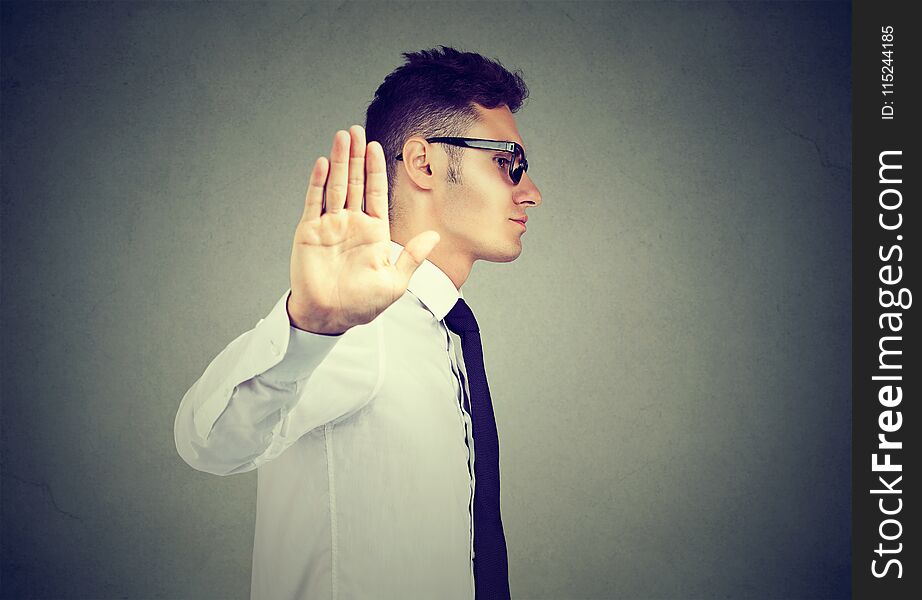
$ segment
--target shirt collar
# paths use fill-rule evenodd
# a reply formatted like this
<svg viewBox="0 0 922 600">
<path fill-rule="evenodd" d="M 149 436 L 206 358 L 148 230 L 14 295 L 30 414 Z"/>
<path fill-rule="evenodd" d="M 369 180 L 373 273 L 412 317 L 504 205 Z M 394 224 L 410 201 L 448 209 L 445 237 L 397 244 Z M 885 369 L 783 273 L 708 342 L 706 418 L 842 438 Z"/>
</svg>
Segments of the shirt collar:
<svg viewBox="0 0 922 600">
<path fill-rule="evenodd" d="M 448 313 L 454 306 L 459 298 L 463 298 L 463 293 L 458 289 L 444 272 L 428 260 L 424 260 L 411 277 L 407 289 L 422 302 L 437 320 L 443 320 Z M 391 264 L 396 264 L 398 258 L 404 247 L 400 244 L 391 240 L 391 249 L 390 258 Z"/>
</svg>

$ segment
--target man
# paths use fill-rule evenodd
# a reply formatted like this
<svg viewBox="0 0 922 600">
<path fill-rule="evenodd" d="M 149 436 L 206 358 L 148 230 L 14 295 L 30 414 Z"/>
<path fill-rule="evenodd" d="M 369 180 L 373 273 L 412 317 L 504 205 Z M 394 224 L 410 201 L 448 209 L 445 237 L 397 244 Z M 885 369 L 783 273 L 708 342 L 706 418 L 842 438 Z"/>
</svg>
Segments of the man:
<svg viewBox="0 0 922 600">
<path fill-rule="evenodd" d="M 251 595 L 255 598 L 503 598 L 509 596 L 505 541 L 499 509 L 498 443 L 475 320 L 459 291 L 476 260 L 510 262 L 521 254 L 527 208 L 539 205 L 542 197 L 526 171 L 525 148 L 513 116 L 529 93 L 520 76 L 477 54 L 443 48 L 404 54 L 407 62 L 386 77 L 368 108 L 365 131 L 359 125 L 335 134 L 330 155 L 314 162 L 302 216 L 296 228 L 290 264 L 291 285 L 266 318 L 225 347 L 184 396 L 174 424 L 178 452 L 192 468 L 226 476 L 258 469 L 257 508 Z"/>
</svg>

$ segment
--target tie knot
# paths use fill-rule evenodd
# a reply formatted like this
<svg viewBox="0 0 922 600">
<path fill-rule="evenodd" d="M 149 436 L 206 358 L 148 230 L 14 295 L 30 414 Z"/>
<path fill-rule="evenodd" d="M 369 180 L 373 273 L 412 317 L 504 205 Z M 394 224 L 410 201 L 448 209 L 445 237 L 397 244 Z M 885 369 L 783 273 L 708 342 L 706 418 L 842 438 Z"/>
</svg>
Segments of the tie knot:
<svg viewBox="0 0 922 600">
<path fill-rule="evenodd" d="M 445 322 L 450 330 L 460 335 L 463 332 L 478 332 L 479 328 L 473 313 L 463 298 L 459 298 L 454 306 L 445 317 Z"/>
</svg>

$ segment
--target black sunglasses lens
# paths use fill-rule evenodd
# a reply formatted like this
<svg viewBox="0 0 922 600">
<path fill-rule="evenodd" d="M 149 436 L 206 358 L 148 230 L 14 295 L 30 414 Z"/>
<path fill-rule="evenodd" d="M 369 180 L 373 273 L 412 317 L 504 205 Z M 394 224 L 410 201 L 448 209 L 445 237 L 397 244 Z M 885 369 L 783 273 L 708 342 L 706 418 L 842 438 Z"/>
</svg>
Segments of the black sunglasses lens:
<svg viewBox="0 0 922 600">
<path fill-rule="evenodd" d="M 514 184 L 518 184 L 523 176 L 523 173 L 527 171 L 528 166 L 527 162 L 519 152 L 516 152 L 514 156 L 514 160 L 510 170 L 510 176 Z"/>
</svg>

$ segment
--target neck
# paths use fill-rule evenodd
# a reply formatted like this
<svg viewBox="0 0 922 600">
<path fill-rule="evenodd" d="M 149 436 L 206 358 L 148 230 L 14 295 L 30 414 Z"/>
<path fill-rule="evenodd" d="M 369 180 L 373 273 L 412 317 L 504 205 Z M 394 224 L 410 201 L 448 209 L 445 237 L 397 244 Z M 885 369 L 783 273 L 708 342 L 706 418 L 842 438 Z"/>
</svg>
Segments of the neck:
<svg viewBox="0 0 922 600">
<path fill-rule="evenodd" d="M 438 231 L 441 237 L 440 241 L 426 258 L 450 278 L 456 289 L 460 289 L 470 274 L 474 260 L 470 257 L 458 252 L 440 231 L 436 228 L 429 228 L 416 231 L 407 231 L 397 228 L 391 228 L 391 239 L 405 247 L 408 241 L 420 232 L 430 229 Z"/>
</svg>

